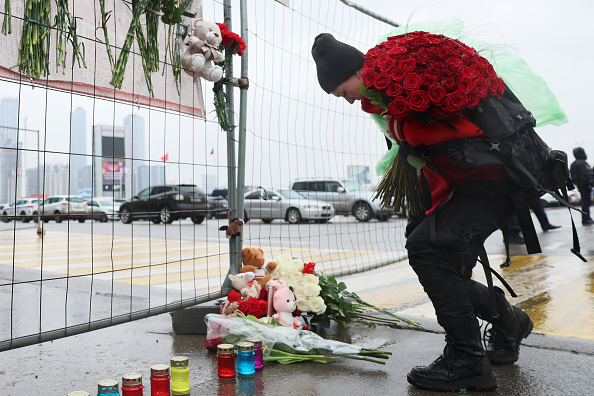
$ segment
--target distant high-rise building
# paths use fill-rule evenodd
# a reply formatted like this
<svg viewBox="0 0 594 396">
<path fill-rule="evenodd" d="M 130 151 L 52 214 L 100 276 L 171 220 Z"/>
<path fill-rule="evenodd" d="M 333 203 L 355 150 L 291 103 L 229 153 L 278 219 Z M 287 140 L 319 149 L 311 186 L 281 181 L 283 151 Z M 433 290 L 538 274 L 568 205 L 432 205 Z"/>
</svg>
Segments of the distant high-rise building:
<svg viewBox="0 0 594 396">
<path fill-rule="evenodd" d="M 89 187 L 90 189 L 91 185 L 83 185 L 81 172 L 84 167 L 87 166 L 87 139 L 86 116 L 85 110 L 79 107 L 71 112 L 70 147 L 71 154 L 69 159 L 70 165 L 70 186 L 69 188 L 70 194 L 76 194 L 77 189 Z"/>
<path fill-rule="evenodd" d="M 212 174 L 203 174 L 202 177 L 202 189 L 207 193 L 209 193 L 217 187 L 216 184 L 216 176 Z"/>
<path fill-rule="evenodd" d="M 147 167 L 149 163 L 147 153 L 147 143 L 145 136 L 144 119 L 138 115 L 130 114 L 124 118 L 124 131 L 126 150 L 125 170 L 130 174 L 125 178 L 126 187 L 126 191 L 132 191 L 132 196 L 137 194 L 143 188 L 138 188 L 147 183 L 148 172 L 144 171 L 139 171 L 139 167 Z M 143 175 L 141 180 L 136 180 L 140 175 Z"/>
<path fill-rule="evenodd" d="M 19 142 L 16 140 L 21 137 L 18 132 L 19 124 L 18 116 L 19 114 L 19 103 L 18 99 L 12 98 L 2 98 L 0 101 L 0 148 L 0 179 L 0 203 L 12 202 L 23 193 L 21 189 L 22 181 L 24 174 L 21 170 L 22 156 L 18 155 Z"/>
</svg>

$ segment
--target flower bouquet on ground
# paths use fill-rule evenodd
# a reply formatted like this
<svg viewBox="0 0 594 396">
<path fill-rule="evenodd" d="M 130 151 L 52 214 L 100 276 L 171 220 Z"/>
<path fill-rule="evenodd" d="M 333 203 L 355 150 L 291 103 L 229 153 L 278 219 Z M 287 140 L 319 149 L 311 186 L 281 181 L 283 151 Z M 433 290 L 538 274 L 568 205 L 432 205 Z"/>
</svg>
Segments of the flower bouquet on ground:
<svg viewBox="0 0 594 396">
<path fill-rule="evenodd" d="M 315 263 L 310 262 L 306 264 L 302 259 L 292 257 L 290 254 L 283 254 L 276 258 L 277 268 L 271 273 L 272 277 L 284 280 L 294 292 L 298 309 L 308 324 L 316 324 L 326 328 L 330 326 L 331 320 L 335 321 L 341 329 L 345 329 L 345 324 L 355 322 L 373 326 L 377 325 L 396 326 L 402 323 L 406 323 L 422 329 L 419 323 L 401 317 L 364 301 L 356 294 L 348 291 L 346 285 L 342 282 L 337 282 L 335 278 L 315 271 Z M 382 316 L 371 314 L 370 310 L 383 314 Z"/>
<path fill-rule="evenodd" d="M 205 319 L 207 326 L 207 333 L 205 345 L 209 351 L 216 351 L 217 345 L 224 343 L 234 344 L 253 337 L 262 339 L 264 350 L 263 354 L 265 363 L 273 361 L 284 364 L 307 361 L 322 363 L 332 362 L 342 358 L 364 360 L 385 365 L 385 361 L 376 359 L 388 359 L 391 353 L 374 349 L 368 349 L 358 346 L 337 341 L 325 339 L 311 331 L 294 329 L 281 324 L 269 318 L 258 319 L 252 316 L 237 314 L 230 316 L 226 316 L 214 314 L 206 314 Z"/>
<path fill-rule="evenodd" d="M 368 51 L 364 58 L 361 92 L 363 111 L 381 115 L 389 115 L 393 118 L 389 130 L 390 136 L 400 143 L 403 139 L 395 131 L 402 128 L 405 118 L 422 125 L 438 122 L 451 122 L 453 118 L 461 116 L 464 109 L 475 109 L 484 100 L 494 97 L 501 98 L 505 89 L 505 83 L 496 73 L 492 65 L 474 49 L 457 40 L 445 36 L 418 31 L 392 37 Z M 416 164 L 412 163 L 415 159 L 402 160 L 400 152 L 397 158 L 388 169 L 378 187 L 376 197 L 380 197 L 384 205 L 394 204 L 396 211 L 405 204 L 414 216 L 421 211 L 416 194 L 417 167 L 424 165 L 423 161 Z"/>
</svg>

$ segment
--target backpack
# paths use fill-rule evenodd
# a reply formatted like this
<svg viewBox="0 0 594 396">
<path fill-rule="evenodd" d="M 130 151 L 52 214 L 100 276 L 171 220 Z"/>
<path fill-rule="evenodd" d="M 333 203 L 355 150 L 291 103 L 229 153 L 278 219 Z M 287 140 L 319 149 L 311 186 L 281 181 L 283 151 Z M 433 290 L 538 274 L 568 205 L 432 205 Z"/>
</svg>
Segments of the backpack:
<svg viewBox="0 0 594 396">
<path fill-rule="evenodd" d="M 521 103 L 509 88 L 506 88 L 501 99 L 493 98 L 482 101 L 480 105 L 473 109 L 464 109 L 463 114 L 486 134 L 481 137 L 461 139 L 432 145 L 427 149 L 430 155 L 449 155 L 456 166 L 471 168 L 497 164 L 503 167 L 512 181 L 519 189 L 510 193 L 526 244 L 528 253 L 542 253 L 527 201 L 548 193 L 556 199 L 560 204 L 576 211 L 581 211 L 569 203 L 567 191 L 574 188 L 570 175 L 567 154 L 559 150 L 552 150 L 538 135 L 533 128 L 536 124 L 533 116 Z M 572 217 L 573 237 L 573 247 L 571 251 L 586 263 L 586 260 L 581 254 L 576 230 Z M 507 266 L 511 262 L 508 252 Z"/>
</svg>

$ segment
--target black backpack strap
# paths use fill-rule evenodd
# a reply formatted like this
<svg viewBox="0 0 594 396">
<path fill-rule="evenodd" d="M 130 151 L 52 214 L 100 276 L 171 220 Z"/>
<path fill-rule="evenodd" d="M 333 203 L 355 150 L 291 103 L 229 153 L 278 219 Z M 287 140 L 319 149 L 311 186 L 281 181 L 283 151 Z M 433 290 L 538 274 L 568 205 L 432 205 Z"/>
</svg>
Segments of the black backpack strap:
<svg viewBox="0 0 594 396">
<path fill-rule="evenodd" d="M 508 291 L 512 297 L 517 297 L 517 295 L 506 281 L 496 271 L 491 268 L 486 251 L 483 244 L 479 248 L 479 257 L 478 261 L 482 264 L 487 282 L 489 293 L 490 306 L 491 310 L 491 316 L 496 319 L 499 315 L 496 309 L 495 304 L 493 288 L 493 283 L 492 274 L 496 276 L 497 278 Z"/>
<path fill-rule="evenodd" d="M 538 237 L 531 217 L 527 200 L 524 194 L 521 190 L 513 189 L 508 192 L 511 199 L 520 225 L 525 242 L 528 254 L 541 253 L 542 251 L 538 239 Z"/>
<path fill-rule="evenodd" d="M 500 268 L 508 267 L 512 262 L 512 259 L 510 258 L 509 239 L 509 234 L 508 229 L 504 227 L 503 229 L 502 227 L 502 231 L 506 253 L 506 261 L 500 265 Z"/>
</svg>

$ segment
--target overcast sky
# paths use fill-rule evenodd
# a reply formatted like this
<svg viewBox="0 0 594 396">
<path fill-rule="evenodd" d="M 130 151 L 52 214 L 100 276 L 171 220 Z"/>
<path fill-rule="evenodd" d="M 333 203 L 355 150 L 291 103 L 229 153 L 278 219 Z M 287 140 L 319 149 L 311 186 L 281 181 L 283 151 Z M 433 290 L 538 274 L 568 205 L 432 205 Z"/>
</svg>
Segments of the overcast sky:
<svg viewBox="0 0 594 396">
<path fill-rule="evenodd" d="M 556 1 L 552 0 L 509 0 L 487 1 L 452 0 L 400 0 L 396 1 L 380 0 L 358 0 L 359 4 L 400 24 L 455 17 L 462 19 L 465 23 L 465 33 L 493 44 L 506 46 L 523 57 L 535 72 L 547 82 L 568 116 L 569 122 L 562 126 L 546 126 L 537 130 L 550 146 L 567 152 L 572 161 L 572 149 L 580 144 L 594 159 L 594 134 L 591 119 L 593 100 L 588 93 L 594 92 L 594 80 L 590 76 L 593 71 L 592 53 L 594 34 L 594 2 L 587 0 Z"/>
</svg>

